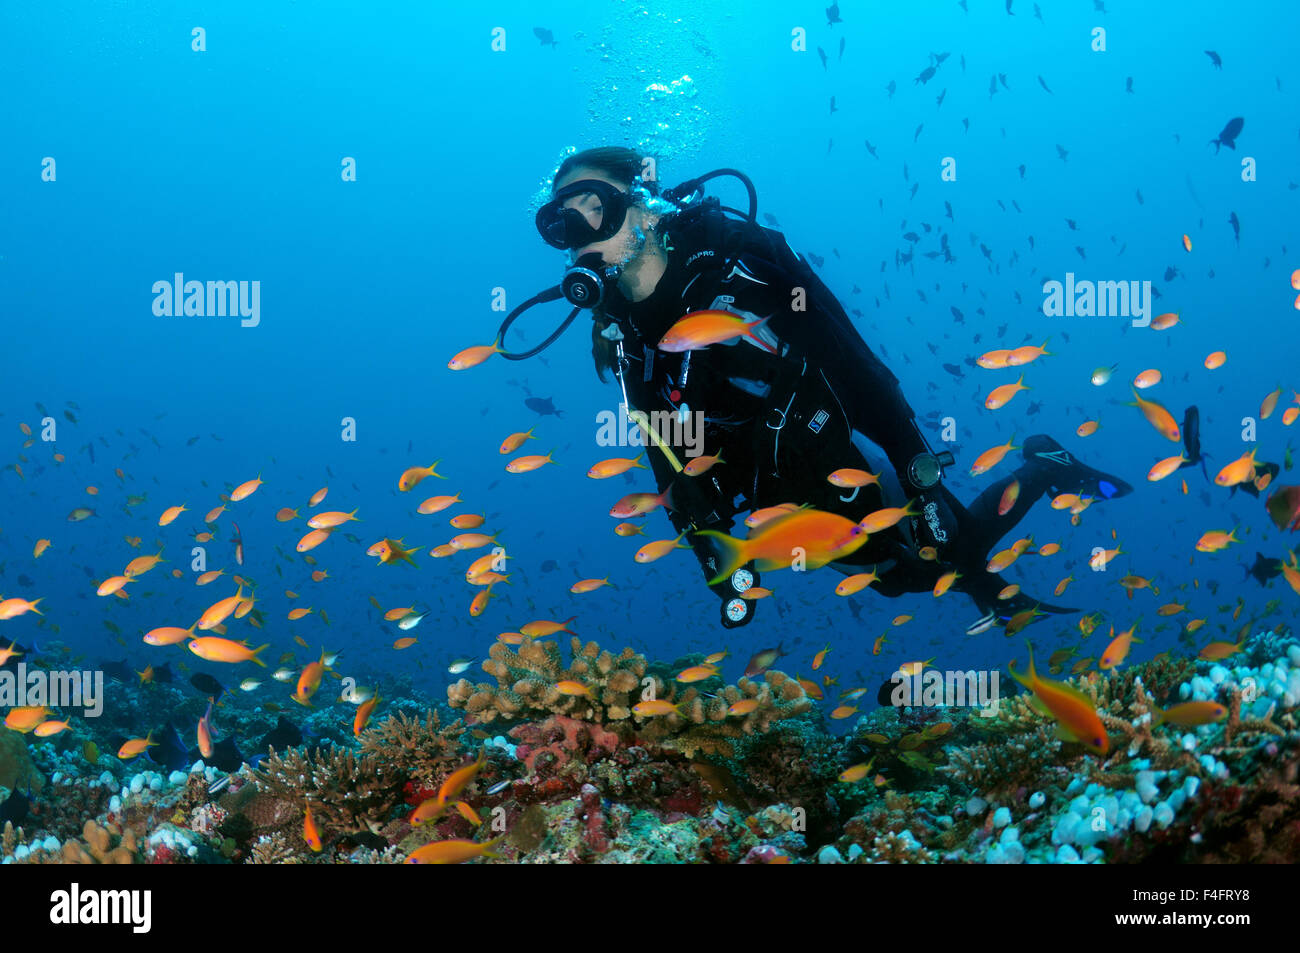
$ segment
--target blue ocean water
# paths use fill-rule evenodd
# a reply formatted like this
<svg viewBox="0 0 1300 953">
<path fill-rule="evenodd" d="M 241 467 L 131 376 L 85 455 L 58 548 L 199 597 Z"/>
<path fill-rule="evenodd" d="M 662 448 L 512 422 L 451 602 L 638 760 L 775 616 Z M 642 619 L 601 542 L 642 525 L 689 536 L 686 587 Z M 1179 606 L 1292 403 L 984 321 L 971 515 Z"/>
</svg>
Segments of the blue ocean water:
<svg viewBox="0 0 1300 953">
<path fill-rule="evenodd" d="M 1156 632 L 1156 606 L 1177 600 L 1208 623 L 1198 640 L 1234 631 L 1276 597 L 1292 619 L 1294 593 L 1241 577 L 1257 550 L 1280 560 L 1289 546 L 1254 498 L 1209 484 L 1197 469 L 1151 485 L 1146 470 L 1177 450 L 1128 405 L 1133 376 L 1156 367 L 1164 380 L 1146 393 L 1176 415 L 1197 404 L 1210 473 L 1256 446 L 1260 460 L 1281 462 L 1293 438 L 1281 415 L 1293 402 L 1293 214 L 1297 190 L 1296 70 L 1288 42 L 1300 20 L 1292 4 L 1144 4 L 1082 0 L 1002 3 L 842 4 L 843 22 L 828 26 L 821 4 L 494 4 L 490 11 L 411 4 L 144 4 L 96 9 L 70 2 L 0 10 L 0 292 L 3 332 L 0 419 L 6 469 L 0 472 L 0 593 L 41 599 L 47 628 L 31 615 L 4 623 L 5 639 L 61 639 L 75 651 L 143 666 L 160 658 L 138 635 L 158 625 L 188 625 L 227 588 L 193 586 L 194 533 L 222 493 L 261 474 L 266 484 L 219 518 L 205 564 L 255 580 L 266 627 L 247 636 L 281 651 L 344 650 L 342 671 L 367 678 L 405 672 L 439 695 L 452 658 L 483 657 L 496 635 L 536 618 L 568 619 L 581 636 L 662 659 L 729 647 L 728 681 L 753 652 L 782 643 L 799 673 L 826 643 L 839 686 L 877 685 L 901 662 L 934 656 L 941 669 L 1001 667 L 1024 646 L 998 633 L 964 634 L 977 613 L 964 595 L 837 598 L 831 570 L 765 576 L 775 593 L 748 627 L 726 633 L 690 552 L 641 567 L 607 511 L 624 492 L 654 489 L 646 474 L 595 485 L 583 474 L 611 451 L 596 444 L 597 414 L 617 408 L 617 387 L 596 381 L 584 318 L 539 359 L 449 372 L 446 361 L 464 347 L 492 342 L 503 311 L 557 281 L 565 262 L 532 228 L 536 197 L 566 149 L 629 144 L 657 157 L 666 184 L 724 165 L 744 169 L 795 249 L 806 254 L 898 378 L 917 413 L 956 421 L 950 488 L 967 501 L 991 479 L 965 476 L 976 454 L 1015 435 L 1051 433 L 1085 461 L 1124 476 L 1138 492 L 1087 510 L 1077 528 L 1044 501 L 1016 530 L 1063 552 L 1020 560 L 1006 575 L 1041 599 L 1072 572 L 1066 604 L 1103 612 L 1119 631 L 1144 618 L 1135 660 L 1178 647 L 1179 620 Z M 1042 284 L 1069 272 L 1088 280 L 1149 280 L 1182 323 L 1161 333 L 1117 317 L 1044 317 Z M 473 619 L 463 559 L 430 559 L 453 512 L 481 512 L 511 556 L 511 582 Z M 155 282 L 186 279 L 260 282 L 260 319 L 155 315 Z M 331 578 L 316 584 L 294 546 L 306 528 L 274 517 L 328 485 L 327 509 L 359 510 L 355 545 L 337 536 L 312 553 Z M 1029 341 L 1052 352 L 1022 370 L 1031 389 L 997 412 L 982 407 L 987 391 L 1020 373 L 968 367 L 966 358 Z M 508 433 L 530 429 L 560 465 L 511 476 L 496 449 Z M 129 587 L 130 601 L 95 596 L 95 584 L 159 545 L 169 562 Z M 397 653 L 378 604 L 430 608 L 415 647 Z M 420 545 L 419 566 L 378 566 L 363 550 L 384 536 Z M 1041 653 L 1079 643 L 1074 615 L 1029 630 Z M 516 346 L 538 342 L 566 313 L 557 305 L 529 313 Z M 438 460 L 445 479 L 399 493 L 400 473 Z M 414 513 L 424 495 L 460 492 L 465 505 L 432 517 Z M 1201 533 L 1236 528 L 1241 542 L 1213 555 L 1194 550 Z M 1104 573 L 1087 570 L 1088 553 L 1120 543 L 1124 552 Z M 1235 150 L 1209 146 L 1232 117 L 1245 118 Z M 1130 571 L 1160 586 L 1129 599 L 1117 579 Z M 540 417 L 522 403 L 527 395 L 552 398 L 564 417 Z M 617 586 L 573 596 L 575 579 L 606 576 Z M 646 521 L 650 539 L 674 535 L 661 512 Z M 231 521 L 239 523 L 247 558 L 233 564 Z M 1277 413 L 1259 421 L 1261 400 L 1281 386 Z M 160 529 L 160 512 L 182 502 L 190 511 Z M 1093 368 L 1118 365 L 1109 385 L 1091 385 Z M 57 427 L 57 440 L 42 441 L 40 404 Z M 929 257 L 946 233 L 955 261 Z M 1242 441 L 1245 417 L 1258 419 L 1257 442 Z M 1092 438 L 1073 435 L 1085 418 L 1102 423 Z M 318 611 L 293 624 L 284 617 L 298 604 Z M 76 506 L 94 507 L 96 518 L 66 522 Z M 1228 362 L 1213 372 L 1202 361 L 1220 349 Z"/>
</svg>

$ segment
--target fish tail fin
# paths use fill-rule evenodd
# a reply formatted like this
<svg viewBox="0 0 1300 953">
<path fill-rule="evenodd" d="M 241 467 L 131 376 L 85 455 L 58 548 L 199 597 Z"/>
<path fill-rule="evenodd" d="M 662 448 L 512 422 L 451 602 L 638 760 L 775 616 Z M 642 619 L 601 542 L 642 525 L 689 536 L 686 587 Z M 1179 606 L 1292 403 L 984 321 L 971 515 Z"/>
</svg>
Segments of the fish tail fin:
<svg viewBox="0 0 1300 953">
<path fill-rule="evenodd" d="M 719 573 L 707 583 L 714 585 L 728 578 L 735 570 L 748 561 L 746 549 L 746 541 L 737 539 L 715 530 L 698 530 L 693 533 L 694 537 L 704 536 L 714 539 L 720 556 L 720 562 Z"/>
<path fill-rule="evenodd" d="M 259 657 L 261 652 L 269 647 L 271 643 L 265 643 L 252 651 L 250 655 L 250 660 L 262 667 L 267 667 L 265 662 Z"/>
<path fill-rule="evenodd" d="M 745 330 L 744 335 L 765 351 L 772 354 L 778 354 L 778 350 L 757 336 L 756 331 L 765 326 L 771 315 L 745 325 Z"/>
</svg>

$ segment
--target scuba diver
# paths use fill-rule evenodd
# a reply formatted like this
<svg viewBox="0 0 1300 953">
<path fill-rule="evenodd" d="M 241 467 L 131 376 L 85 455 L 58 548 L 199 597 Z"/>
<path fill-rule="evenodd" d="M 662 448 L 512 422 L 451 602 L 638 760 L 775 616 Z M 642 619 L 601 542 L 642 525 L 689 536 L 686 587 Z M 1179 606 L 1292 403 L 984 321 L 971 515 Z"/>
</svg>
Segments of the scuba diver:
<svg viewBox="0 0 1300 953">
<path fill-rule="evenodd" d="M 940 482 L 954 456 L 930 449 L 895 376 L 866 344 L 834 296 L 780 233 L 758 224 L 755 187 L 741 172 L 723 168 L 660 193 L 651 162 L 628 148 L 605 147 L 572 154 L 556 170 L 550 199 L 535 216 L 545 242 L 571 255 L 562 284 L 521 304 L 503 322 L 497 347 L 515 318 L 536 304 L 564 297 L 576 307 L 546 341 L 525 353 L 502 353 L 519 360 L 550 346 L 583 308 L 592 310 L 592 351 L 599 378 L 613 372 L 629 416 L 641 423 L 653 472 L 673 526 L 690 541 L 710 587 L 720 598 L 723 626 L 748 624 L 758 604 L 739 596 L 759 580 L 753 566 L 727 567 L 710 530 L 725 534 L 744 513 L 787 503 L 812 507 L 856 521 L 883 507 L 907 505 L 908 517 L 831 566 L 847 574 L 875 566 L 875 589 L 888 597 L 931 590 L 946 571 L 960 570 L 954 589 L 969 594 L 983 615 L 968 631 L 977 633 L 1032 607 L 1045 614 L 1078 611 L 1040 603 L 1024 595 L 998 600 L 1006 581 L 986 568 L 989 552 L 1044 493 L 1075 493 L 1105 500 L 1132 490 L 1123 480 L 1088 468 L 1049 436 L 1026 438 L 1021 467 L 987 488 L 967 507 Z M 686 315 L 705 310 L 730 312 L 752 325 L 748 334 L 711 346 L 670 353 L 657 347 L 670 327 Z M 704 452 L 721 461 L 692 477 L 667 441 L 644 423 L 652 417 L 702 426 Z M 749 195 L 748 214 L 704 195 L 704 182 L 724 174 L 741 180 Z M 879 479 L 850 490 L 831 484 L 826 476 L 842 468 L 864 469 Z M 1014 479 L 1020 494 L 1008 512 L 998 516 L 999 500 Z"/>
</svg>

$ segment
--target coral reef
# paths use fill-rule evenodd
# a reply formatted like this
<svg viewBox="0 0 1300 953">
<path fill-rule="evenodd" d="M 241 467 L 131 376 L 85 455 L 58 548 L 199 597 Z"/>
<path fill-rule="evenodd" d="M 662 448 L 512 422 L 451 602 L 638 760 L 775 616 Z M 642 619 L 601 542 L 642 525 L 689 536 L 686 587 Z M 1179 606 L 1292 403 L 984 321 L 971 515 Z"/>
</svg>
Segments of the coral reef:
<svg viewBox="0 0 1300 953">
<path fill-rule="evenodd" d="M 553 642 L 538 642 L 525 638 L 516 651 L 504 643 L 495 643 L 483 667 L 498 682 L 473 684 L 464 678 L 447 688 L 450 707 L 464 710 L 477 721 L 488 724 L 497 719 L 522 720 L 551 714 L 597 723 L 616 734 L 625 743 L 637 742 L 674 750 L 692 759 L 696 754 L 732 756 L 736 739 L 768 731 L 775 722 L 801 715 L 813 706 L 796 680 L 778 671 L 768 671 L 761 683 L 743 677 L 708 697 L 693 685 L 681 690 L 678 683 L 649 672 L 645 658 L 625 648 L 617 657 L 575 637 L 571 641 L 572 662 L 564 668 L 558 647 Z M 641 717 L 632 711 L 638 701 L 662 700 L 676 706 L 669 714 Z M 754 703 L 744 715 L 730 715 L 728 708 L 743 701 Z M 580 694 L 559 683 L 579 683 L 586 691 Z"/>
</svg>

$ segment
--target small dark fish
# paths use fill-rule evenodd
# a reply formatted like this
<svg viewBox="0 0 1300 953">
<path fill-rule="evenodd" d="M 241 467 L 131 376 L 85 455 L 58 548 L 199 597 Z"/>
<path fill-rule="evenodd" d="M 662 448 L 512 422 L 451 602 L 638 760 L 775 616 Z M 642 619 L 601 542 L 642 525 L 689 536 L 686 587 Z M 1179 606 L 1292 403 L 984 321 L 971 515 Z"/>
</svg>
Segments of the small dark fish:
<svg viewBox="0 0 1300 953">
<path fill-rule="evenodd" d="M 896 82 L 892 79 L 885 88 L 888 93 L 891 100 L 896 90 Z"/>
<path fill-rule="evenodd" d="M 1199 431 L 1199 410 L 1194 404 L 1186 408 L 1181 428 L 1184 446 L 1184 455 L 1188 459 L 1180 465 L 1179 469 L 1200 465 L 1208 483 L 1209 479 L 1202 452 Z"/>
<path fill-rule="evenodd" d="M 936 100 L 936 105 L 941 107 L 944 100 L 946 96 L 946 87 L 939 95 Z"/>
<path fill-rule="evenodd" d="M 130 684 L 137 681 L 137 676 L 125 659 L 119 662 L 109 661 L 102 662 L 96 667 L 112 680 Z"/>
<path fill-rule="evenodd" d="M 1005 0 L 1005 9 L 1007 14 L 1011 16 L 1015 15 L 1011 8 L 1014 0 Z"/>
<path fill-rule="evenodd" d="M 1133 85 L 1133 76 L 1126 77 L 1126 93 L 1132 94 L 1134 92 Z"/>
<path fill-rule="evenodd" d="M 825 10 L 828 20 L 827 26 L 832 26 L 836 23 L 842 23 L 839 10 L 838 2 L 833 2 L 832 5 Z"/>
<path fill-rule="evenodd" d="M 15 786 L 6 800 L 0 804 L 0 828 L 7 822 L 16 826 L 20 825 L 27 817 L 30 809 L 30 785 L 26 796 L 18 790 L 15 781 Z"/>
<path fill-rule="evenodd" d="M 1259 585 L 1264 586 L 1282 573 L 1282 561 L 1277 559 L 1268 559 L 1257 551 L 1256 559 L 1253 565 L 1245 568 L 1245 575 L 1243 579 L 1250 577 L 1255 578 Z"/>
<path fill-rule="evenodd" d="M 948 363 L 944 363 L 941 367 L 956 378 L 961 379 L 965 376 L 960 366 Z"/>
<path fill-rule="evenodd" d="M 1034 2 L 1033 7 L 1033 13 L 1035 18 L 1043 22 L 1043 18 L 1038 4 Z"/>
<path fill-rule="evenodd" d="M 838 53 L 838 61 L 842 61 L 842 59 L 845 48 L 846 43 L 845 38 L 842 37 L 840 41 Z"/>
<path fill-rule="evenodd" d="M 190 678 L 190 684 L 204 695 L 215 698 L 220 698 L 227 690 L 213 677 L 204 673 L 198 673 Z"/>
<path fill-rule="evenodd" d="M 918 140 L 921 133 L 923 129 L 923 123 L 918 125 L 915 131 L 914 136 L 914 143 Z"/>
<path fill-rule="evenodd" d="M 1064 147 L 1057 143 L 1056 149 L 1060 158 L 1064 162 L 1068 161 L 1068 151 Z"/>
<path fill-rule="evenodd" d="M 549 45 L 553 47 L 558 46 L 558 42 L 554 38 L 552 31 L 547 28 L 536 27 L 532 29 L 534 34 L 539 40 L 542 45 Z"/>
<path fill-rule="evenodd" d="M 555 407 L 552 398 L 545 398 L 529 397 L 524 400 L 525 406 L 543 416 L 552 415 L 563 420 L 563 412 Z"/>
<path fill-rule="evenodd" d="M 1053 92 L 1040 74 L 1037 78 L 1042 88 L 1050 94 L 1053 94 Z"/>
<path fill-rule="evenodd" d="M 781 228 L 779 221 L 770 213 L 764 212 L 763 216 L 768 225 L 774 228 Z"/>
<path fill-rule="evenodd" d="M 1234 241 L 1239 245 L 1240 233 L 1240 223 L 1235 211 L 1230 213 L 1228 222 L 1232 228 L 1234 235 Z"/>
<path fill-rule="evenodd" d="M 247 760 L 239 750 L 233 735 L 213 744 L 212 754 L 207 757 L 203 757 L 197 748 L 190 749 L 187 755 L 191 762 L 202 760 L 205 766 L 215 767 L 219 770 L 229 773 L 237 771 Z"/>
<path fill-rule="evenodd" d="M 170 721 L 162 729 L 153 733 L 158 743 L 147 750 L 147 757 L 155 763 L 165 767 L 169 770 L 183 770 L 192 765 L 197 758 L 191 759 L 179 733 Z"/>
<path fill-rule="evenodd" d="M 821 47 L 817 47 L 817 52 L 823 66 L 823 69 L 826 70 L 827 66 L 827 56 L 825 52 Z"/>
<path fill-rule="evenodd" d="M 554 572 L 558 567 L 558 563 L 552 559 L 547 559 L 539 567 L 541 572 Z"/>
<path fill-rule="evenodd" d="M 1235 150 L 1235 142 L 1244 127 L 1244 118 L 1236 117 L 1229 121 L 1216 139 L 1212 139 L 1209 144 L 1214 144 L 1216 148 L 1216 154 L 1218 154 L 1220 146 L 1226 146 Z"/>
<path fill-rule="evenodd" d="M 1205 53 L 1210 59 L 1215 68 L 1221 70 L 1222 68 L 1222 62 L 1218 52 L 1211 50 L 1204 50 Z"/>
<path fill-rule="evenodd" d="M 931 66 L 924 69 L 914 80 L 914 85 L 925 85 L 935 75 L 936 71 L 935 67 Z"/>
<path fill-rule="evenodd" d="M 169 661 L 159 666 L 155 666 L 153 672 L 153 681 L 156 683 L 172 683 L 174 680 L 174 674 L 171 669 Z"/>
<path fill-rule="evenodd" d="M 275 727 L 266 733 L 257 744 L 258 751 L 264 751 L 273 746 L 277 751 L 282 752 L 287 748 L 299 746 L 303 741 L 303 736 L 301 732 L 295 725 L 281 714 Z"/>
<path fill-rule="evenodd" d="M 1171 281 L 1178 276 L 1179 272 L 1177 268 L 1173 266 L 1168 266 L 1164 273 L 1164 281 L 1168 282 Z"/>
<path fill-rule="evenodd" d="M 824 264 L 825 257 L 809 252 L 806 257 L 815 265 L 820 269 Z"/>
<path fill-rule="evenodd" d="M 878 158 L 876 147 L 871 144 L 869 140 L 864 140 L 866 148 L 870 155 L 874 158 Z"/>
<path fill-rule="evenodd" d="M 830 100 L 830 108 L 829 110 L 830 114 L 834 114 L 837 110 L 835 102 L 836 102 L 836 97 L 831 95 Z"/>
<path fill-rule="evenodd" d="M 1135 195 L 1138 203 L 1140 205 L 1144 204 L 1144 199 L 1140 189 L 1135 191 Z"/>
</svg>

